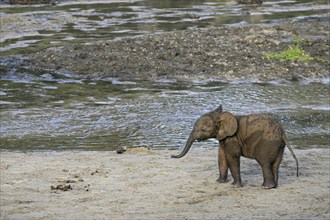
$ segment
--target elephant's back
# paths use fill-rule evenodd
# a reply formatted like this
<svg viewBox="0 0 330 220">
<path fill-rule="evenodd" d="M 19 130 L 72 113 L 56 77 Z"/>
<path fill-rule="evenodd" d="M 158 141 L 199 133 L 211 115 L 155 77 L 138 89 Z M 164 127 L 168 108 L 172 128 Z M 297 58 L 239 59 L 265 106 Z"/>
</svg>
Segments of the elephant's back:
<svg viewBox="0 0 330 220">
<path fill-rule="evenodd" d="M 252 114 L 247 116 L 239 118 L 239 127 L 244 134 L 248 135 L 252 135 L 253 133 L 257 133 L 267 139 L 277 139 L 282 137 L 282 133 L 283 131 L 282 127 L 271 115 L 263 114 Z"/>
<path fill-rule="evenodd" d="M 256 155 L 255 154 L 256 149 L 260 147 L 269 147 L 280 144 L 282 141 L 282 134 L 283 130 L 281 126 L 273 117 L 269 115 L 259 114 L 252 115 L 244 116 L 239 119 L 239 125 L 238 136 L 242 142 L 243 148 L 243 155 L 252 158 Z"/>
</svg>

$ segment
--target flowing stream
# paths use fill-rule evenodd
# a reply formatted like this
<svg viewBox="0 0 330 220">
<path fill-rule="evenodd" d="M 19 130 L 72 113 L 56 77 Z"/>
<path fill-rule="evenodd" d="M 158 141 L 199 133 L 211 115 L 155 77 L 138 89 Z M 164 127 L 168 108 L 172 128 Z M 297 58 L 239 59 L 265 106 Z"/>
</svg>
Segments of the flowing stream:
<svg viewBox="0 0 330 220">
<path fill-rule="evenodd" d="M 47 74 L 33 80 L 17 80 L 13 81 L 9 79 L 0 81 L 1 89 L 0 93 L 1 109 L 0 147 L 4 149 L 17 150 L 48 150 L 69 149 L 112 150 L 122 146 L 134 147 L 141 146 L 152 148 L 175 148 L 183 146 L 190 131 L 196 119 L 202 114 L 212 110 L 222 104 L 225 111 L 229 111 L 235 114 L 264 113 L 272 114 L 283 124 L 291 144 L 298 148 L 328 147 L 330 118 L 329 111 L 329 87 L 327 83 L 297 83 L 275 84 L 206 82 L 180 83 L 163 81 L 159 82 L 86 81 L 67 79 L 55 79 Z M 194 144 L 198 147 L 217 145 L 215 140 Z"/>
</svg>

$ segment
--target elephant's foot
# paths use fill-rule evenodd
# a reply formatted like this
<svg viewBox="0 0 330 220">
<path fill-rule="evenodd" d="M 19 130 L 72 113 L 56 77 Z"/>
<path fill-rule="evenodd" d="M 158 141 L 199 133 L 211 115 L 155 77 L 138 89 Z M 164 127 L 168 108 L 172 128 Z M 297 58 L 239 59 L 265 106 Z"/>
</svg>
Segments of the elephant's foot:
<svg viewBox="0 0 330 220">
<path fill-rule="evenodd" d="M 219 177 L 217 180 L 217 182 L 221 183 L 225 183 L 229 182 L 228 178 L 226 177 L 227 178 L 223 178 Z"/>
<path fill-rule="evenodd" d="M 278 187 L 276 186 L 278 185 L 273 182 L 265 182 L 262 184 L 262 188 L 265 189 L 270 189 Z"/>
<path fill-rule="evenodd" d="M 237 181 L 238 182 L 234 181 L 232 184 L 233 187 L 238 188 L 243 187 L 242 183 Z"/>
</svg>

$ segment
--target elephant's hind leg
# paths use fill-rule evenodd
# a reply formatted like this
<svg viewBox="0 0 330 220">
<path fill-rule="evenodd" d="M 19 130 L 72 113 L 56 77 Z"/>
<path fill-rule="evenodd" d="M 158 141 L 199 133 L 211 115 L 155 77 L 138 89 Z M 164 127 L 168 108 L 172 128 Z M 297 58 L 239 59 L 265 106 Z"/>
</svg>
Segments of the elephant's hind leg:
<svg viewBox="0 0 330 220">
<path fill-rule="evenodd" d="M 276 185 L 274 186 L 277 187 L 278 185 L 279 171 L 279 167 L 283 157 L 284 149 L 285 148 L 283 148 L 275 160 L 272 166 L 272 170 L 274 175 L 274 180 Z"/>
<path fill-rule="evenodd" d="M 261 164 L 262 169 L 263 173 L 264 183 L 263 181 L 262 187 L 266 189 L 276 188 L 277 183 L 276 185 L 275 178 L 273 172 L 272 165 L 269 163 L 265 163 L 267 164 Z"/>
</svg>

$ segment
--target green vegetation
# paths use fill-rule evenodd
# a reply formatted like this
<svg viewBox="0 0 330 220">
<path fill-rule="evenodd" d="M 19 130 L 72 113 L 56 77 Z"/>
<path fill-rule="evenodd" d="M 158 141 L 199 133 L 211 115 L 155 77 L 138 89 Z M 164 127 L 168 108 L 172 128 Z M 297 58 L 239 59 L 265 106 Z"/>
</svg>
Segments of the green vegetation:
<svg viewBox="0 0 330 220">
<path fill-rule="evenodd" d="M 301 49 L 301 45 L 303 44 L 303 41 L 299 39 L 295 39 L 292 46 L 285 50 L 280 52 L 276 52 L 272 53 L 273 52 L 267 53 L 266 52 L 265 57 L 269 59 L 278 59 L 283 62 L 283 61 L 296 60 L 304 61 L 313 60 L 313 57 L 309 56 L 310 55 L 305 55 L 303 49 Z"/>
</svg>

